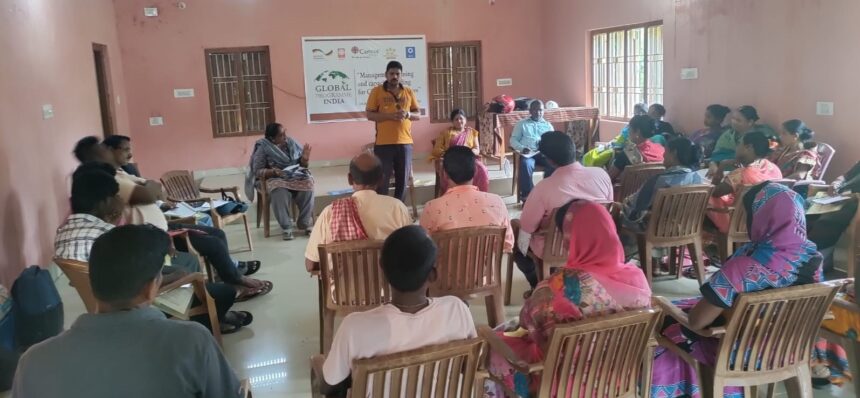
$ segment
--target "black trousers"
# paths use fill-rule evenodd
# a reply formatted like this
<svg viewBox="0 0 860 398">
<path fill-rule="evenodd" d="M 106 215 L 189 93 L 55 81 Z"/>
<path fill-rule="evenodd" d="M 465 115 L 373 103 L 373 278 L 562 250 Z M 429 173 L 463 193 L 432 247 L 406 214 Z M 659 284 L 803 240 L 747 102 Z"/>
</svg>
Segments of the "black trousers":
<svg viewBox="0 0 860 398">
<path fill-rule="evenodd" d="M 226 236 L 223 231 L 217 228 L 196 225 L 180 224 L 170 224 L 168 228 L 172 230 L 181 229 L 187 229 L 192 230 L 189 234 L 190 242 L 194 249 L 207 259 L 218 274 L 224 283 L 235 285 L 240 284 L 241 280 L 241 276 L 233 260 L 230 256 Z M 186 251 L 189 249 L 182 247 L 182 241 L 177 245 L 177 249 L 181 251 Z"/>
<path fill-rule="evenodd" d="M 236 295 L 237 291 L 234 287 L 224 283 L 206 283 L 206 290 L 212 298 L 216 307 L 216 311 L 219 322 L 223 322 L 225 315 L 230 309 L 235 302 Z M 191 317 L 191 320 L 202 324 L 211 330 L 208 314 Z M 201 302 L 195 297 L 192 302 L 192 306 L 197 306 Z"/>
<path fill-rule="evenodd" d="M 376 145 L 374 148 L 374 153 L 380 160 L 382 164 L 383 174 L 383 179 L 376 192 L 381 195 L 388 195 L 390 180 L 393 172 L 395 182 L 395 188 L 394 197 L 403 202 L 405 195 L 405 189 L 412 170 L 412 156 L 413 144 L 394 144 L 392 145 Z"/>
</svg>

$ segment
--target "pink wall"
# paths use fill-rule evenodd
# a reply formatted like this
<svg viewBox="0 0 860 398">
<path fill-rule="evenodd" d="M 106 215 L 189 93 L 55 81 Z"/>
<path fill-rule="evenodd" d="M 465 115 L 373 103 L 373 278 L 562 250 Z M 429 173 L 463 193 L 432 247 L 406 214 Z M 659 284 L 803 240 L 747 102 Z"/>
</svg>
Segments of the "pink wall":
<svg viewBox="0 0 860 398">
<path fill-rule="evenodd" d="M 545 0 L 542 20 L 544 44 L 544 74 L 553 84 L 546 85 L 547 94 L 568 103 L 586 103 L 589 93 L 589 30 L 663 19 L 664 23 L 666 118 L 685 132 L 700 128 L 705 107 L 711 103 L 721 103 L 734 107 L 745 104 L 755 105 L 765 122 L 775 126 L 787 119 L 796 118 L 804 120 L 818 133 L 817 139 L 832 144 L 838 151 L 828 174 L 833 177 L 845 171 L 859 158 L 860 142 L 854 135 L 853 113 L 860 105 L 857 74 L 860 52 L 849 48 L 860 40 L 860 27 L 855 20 L 860 13 L 860 3 L 855 0 L 652 0 L 648 1 L 614 0 L 591 1 Z M 835 103 L 835 116 L 815 116 L 815 101 L 831 101 Z M 680 70 L 686 67 L 698 67 L 699 80 L 680 80 Z M 606 122 L 604 133 L 618 130 L 619 126 Z"/>
<path fill-rule="evenodd" d="M 486 0 L 449 0 L 410 2 L 387 0 L 340 1 L 336 0 L 282 1 L 186 0 L 187 8 L 180 11 L 172 0 L 126 0 L 116 2 L 118 30 L 122 46 L 126 84 L 129 94 L 130 125 L 137 159 L 146 175 L 156 177 L 170 169 L 211 169 L 246 165 L 252 143 L 260 137 L 212 138 L 204 58 L 204 48 L 267 45 L 270 49 L 277 120 L 285 125 L 290 135 L 314 146 L 314 160 L 348 159 L 364 144 L 373 140 L 374 128 L 370 122 L 357 122 L 310 125 L 306 123 L 301 46 L 301 36 L 424 34 L 429 42 L 482 40 L 484 97 L 489 98 L 500 93 L 537 96 L 542 93 L 544 79 L 533 70 L 543 55 L 541 45 L 529 45 L 539 39 L 541 14 L 538 3 L 519 1 L 500 1 L 491 7 Z M 443 127 L 425 121 L 413 125 L 417 152 L 428 152 L 430 139 Z M 174 99 L 172 93 L 173 88 L 195 88 L 196 97 L 188 99 Z M 160 17 L 144 18 L 142 8 L 157 5 Z M 496 88 L 495 78 L 513 77 L 514 86 Z M 149 127 L 148 118 L 154 115 L 164 116 L 164 126 Z"/>
<path fill-rule="evenodd" d="M 0 0 L 0 76 L 0 167 L 0 204 L 0 283 L 8 287 L 24 266 L 34 264 L 47 265 L 52 257 L 54 231 L 68 213 L 69 175 L 77 163 L 71 154 L 74 143 L 85 135 L 101 134 L 101 123 L 92 49 L 93 41 L 107 45 L 110 59 L 114 93 L 120 97 L 122 105 L 116 106 L 118 127 L 128 129 L 120 54 L 117 38 L 113 5 L 110 0 L 67 1 L 63 0 Z M 53 104 L 55 117 L 43 121 L 41 109 L 43 104 Z"/>
</svg>

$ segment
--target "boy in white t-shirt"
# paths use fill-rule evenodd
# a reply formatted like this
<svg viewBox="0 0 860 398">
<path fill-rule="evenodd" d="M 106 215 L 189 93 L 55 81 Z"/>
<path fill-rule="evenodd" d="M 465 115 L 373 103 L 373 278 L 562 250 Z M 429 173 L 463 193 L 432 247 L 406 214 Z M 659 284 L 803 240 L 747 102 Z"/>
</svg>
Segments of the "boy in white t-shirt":
<svg viewBox="0 0 860 398">
<path fill-rule="evenodd" d="M 326 396 L 344 396 L 351 383 L 350 373 L 353 360 L 373 357 L 458 340 L 476 337 L 476 331 L 470 311 L 463 301 L 455 297 L 427 298 L 426 293 L 428 286 L 437 276 L 435 264 L 437 248 L 425 230 L 419 226 L 413 225 L 398 229 L 385 240 L 380 260 L 383 271 L 392 288 L 392 303 L 364 312 L 354 313 L 345 317 L 335 335 L 332 346 L 323 366 L 321 392 Z"/>
</svg>

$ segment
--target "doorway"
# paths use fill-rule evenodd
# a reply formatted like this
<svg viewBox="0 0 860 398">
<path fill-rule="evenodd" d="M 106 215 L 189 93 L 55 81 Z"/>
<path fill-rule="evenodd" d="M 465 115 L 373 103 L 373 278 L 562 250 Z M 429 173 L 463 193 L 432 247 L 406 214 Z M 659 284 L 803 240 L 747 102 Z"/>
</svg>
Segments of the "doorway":
<svg viewBox="0 0 860 398">
<path fill-rule="evenodd" d="M 107 46 L 102 44 L 93 43 L 93 52 L 96 78 L 100 108 L 103 136 L 106 137 L 115 134 L 115 120 L 113 108 L 110 73 L 107 50 Z"/>
</svg>

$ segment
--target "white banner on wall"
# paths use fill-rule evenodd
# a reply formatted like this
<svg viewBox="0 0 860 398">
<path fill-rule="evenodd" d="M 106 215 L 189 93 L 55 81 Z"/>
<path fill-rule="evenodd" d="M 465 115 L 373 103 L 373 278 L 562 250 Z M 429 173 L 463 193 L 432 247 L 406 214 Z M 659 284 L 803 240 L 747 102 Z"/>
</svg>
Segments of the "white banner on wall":
<svg viewBox="0 0 860 398">
<path fill-rule="evenodd" d="M 329 37 L 302 37 L 302 43 L 307 113 L 308 123 L 319 123 L 366 120 L 365 108 L 370 90 L 385 81 L 385 66 L 389 61 L 396 60 L 403 64 L 404 69 L 401 78 L 402 83 L 412 88 L 423 110 L 428 106 L 428 96 L 426 44 L 424 35 L 403 36 Z"/>
</svg>

